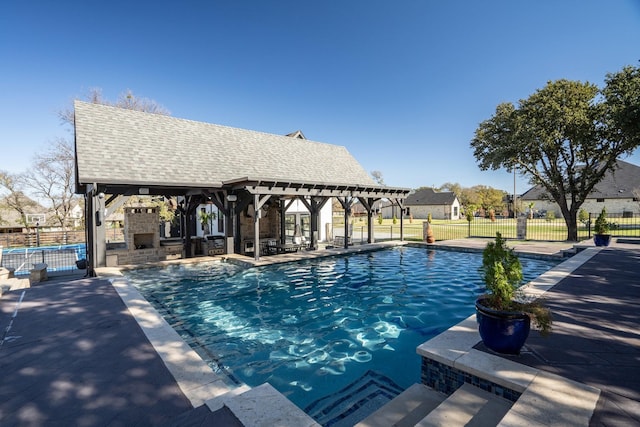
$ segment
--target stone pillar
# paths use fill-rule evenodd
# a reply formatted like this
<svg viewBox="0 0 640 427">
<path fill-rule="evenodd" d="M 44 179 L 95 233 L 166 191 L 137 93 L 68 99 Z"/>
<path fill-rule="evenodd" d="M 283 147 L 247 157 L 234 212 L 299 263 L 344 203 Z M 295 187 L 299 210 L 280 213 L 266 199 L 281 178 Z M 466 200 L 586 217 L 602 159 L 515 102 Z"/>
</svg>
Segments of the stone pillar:
<svg viewBox="0 0 640 427">
<path fill-rule="evenodd" d="M 527 221 L 527 217 L 525 216 L 521 216 L 517 218 L 517 227 L 516 232 L 518 241 L 519 240 L 526 240 Z"/>
</svg>

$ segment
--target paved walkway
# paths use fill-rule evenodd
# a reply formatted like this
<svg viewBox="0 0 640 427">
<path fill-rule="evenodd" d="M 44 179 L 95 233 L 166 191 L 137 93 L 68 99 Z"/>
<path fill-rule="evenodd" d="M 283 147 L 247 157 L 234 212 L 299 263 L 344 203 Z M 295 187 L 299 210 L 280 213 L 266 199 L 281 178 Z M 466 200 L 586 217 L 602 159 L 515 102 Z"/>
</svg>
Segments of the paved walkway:
<svg viewBox="0 0 640 427">
<path fill-rule="evenodd" d="M 557 284 L 544 295 L 554 317 L 553 333 L 545 338 L 536 333 L 531 334 L 520 356 L 500 356 L 506 359 L 552 373 L 600 389 L 601 393 L 590 426 L 629 426 L 640 425 L 640 246 L 640 240 L 625 239 L 626 243 L 614 243 L 608 248 L 603 249 L 595 256 Z M 557 255 L 570 248 L 563 242 L 512 242 L 508 245 L 518 252 Z M 477 249 L 482 247 L 480 240 L 462 240 L 443 242 L 439 244 L 453 247 L 460 246 Z M 585 248 L 594 246 L 590 240 L 576 246 Z M 480 343 L 475 348 L 490 352 Z"/>
<path fill-rule="evenodd" d="M 73 280 L 58 278 L 25 289 L 5 293 L 0 301 L 0 329 L 2 344 L 0 348 L 0 426 L 86 426 L 109 425 L 113 426 L 162 425 L 178 415 L 192 408 L 190 401 L 186 398 L 110 282 L 106 280 L 81 278 Z"/>
<path fill-rule="evenodd" d="M 604 249 L 545 294 L 545 298 L 554 316 L 554 332 L 546 338 L 532 332 L 522 356 L 505 358 L 598 388 L 602 391 L 594 415 L 590 421 L 592 426 L 625 426 L 640 425 L 640 278 L 638 271 L 640 264 L 640 250 L 619 248 Z"/>
</svg>

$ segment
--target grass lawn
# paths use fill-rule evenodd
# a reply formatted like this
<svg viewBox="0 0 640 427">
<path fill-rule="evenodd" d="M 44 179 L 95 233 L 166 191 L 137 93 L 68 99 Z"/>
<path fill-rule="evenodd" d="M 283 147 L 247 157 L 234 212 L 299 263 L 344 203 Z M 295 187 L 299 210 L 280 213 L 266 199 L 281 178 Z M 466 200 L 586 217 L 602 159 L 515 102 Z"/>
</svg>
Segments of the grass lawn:
<svg viewBox="0 0 640 427">
<path fill-rule="evenodd" d="M 436 240 L 447 240 L 474 237 L 484 237 L 493 238 L 498 231 L 507 239 L 517 239 L 516 220 L 512 218 L 500 218 L 493 221 L 487 218 L 480 218 L 476 217 L 469 223 L 466 219 L 456 220 L 432 220 L 431 224 Z M 526 240 L 557 241 L 564 241 L 567 237 L 567 231 L 564 219 L 560 217 L 552 220 L 544 219 L 527 219 Z M 616 236 L 635 236 L 640 237 L 640 221 L 636 218 L 611 218 L 608 220 L 616 225 L 612 229 L 612 234 Z M 395 225 L 393 219 L 383 219 L 381 225 L 376 217 L 373 224 L 376 235 L 387 235 L 393 238 L 399 238 L 401 220 L 397 219 Z M 403 225 L 404 236 L 406 240 L 423 240 L 423 223 L 427 221 L 423 219 L 410 220 L 405 217 Z M 355 239 L 367 230 L 367 217 L 353 219 L 353 235 Z M 580 241 L 589 238 L 589 228 L 580 222 L 578 228 L 578 237 Z M 333 223 L 334 228 L 344 228 L 344 218 L 335 216 Z"/>
</svg>

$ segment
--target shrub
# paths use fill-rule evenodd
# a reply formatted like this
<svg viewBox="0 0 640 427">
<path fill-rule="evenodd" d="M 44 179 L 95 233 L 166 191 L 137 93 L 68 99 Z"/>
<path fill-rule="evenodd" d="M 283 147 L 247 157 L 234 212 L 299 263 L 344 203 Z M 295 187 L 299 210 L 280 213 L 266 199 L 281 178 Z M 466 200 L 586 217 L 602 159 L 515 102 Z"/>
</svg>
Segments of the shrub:
<svg viewBox="0 0 640 427">
<path fill-rule="evenodd" d="M 582 208 L 582 209 L 579 210 L 578 215 L 578 220 L 583 224 L 586 226 L 588 225 L 589 221 L 589 215 L 586 210 Z"/>
<path fill-rule="evenodd" d="M 467 210 L 465 213 L 466 220 L 469 222 L 473 221 L 474 217 L 474 215 L 472 211 L 471 210 Z"/>
<path fill-rule="evenodd" d="M 518 289 L 523 281 L 522 266 L 516 254 L 506 244 L 506 240 L 502 239 L 501 234 L 497 231 L 495 241 L 487 243 L 483 253 L 483 261 L 481 269 L 487 290 L 486 298 L 490 307 L 497 310 L 512 311 L 517 311 L 526 313 L 544 336 L 551 331 L 552 319 L 550 310 L 538 300 L 527 300 Z"/>
<path fill-rule="evenodd" d="M 607 214 L 606 209 L 607 208 L 603 207 L 595 222 L 594 230 L 596 234 L 609 234 L 611 228 L 611 224 L 607 220 Z"/>
</svg>

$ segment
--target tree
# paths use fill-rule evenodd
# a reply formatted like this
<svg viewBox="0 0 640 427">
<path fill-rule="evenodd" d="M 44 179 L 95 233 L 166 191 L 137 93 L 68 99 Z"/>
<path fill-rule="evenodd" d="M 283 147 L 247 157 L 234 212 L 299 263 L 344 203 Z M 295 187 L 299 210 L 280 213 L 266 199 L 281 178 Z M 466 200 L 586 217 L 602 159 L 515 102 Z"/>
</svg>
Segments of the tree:
<svg viewBox="0 0 640 427">
<path fill-rule="evenodd" d="M 516 169 L 521 175 L 529 177 L 532 184 L 542 186 L 552 200 L 558 204 L 566 223 L 568 232 L 567 241 L 577 241 L 577 212 L 589 194 L 608 171 L 614 172 L 618 157 L 629 154 L 640 145 L 640 68 L 626 67 L 620 72 L 607 75 L 604 89 L 600 90 L 593 84 L 561 79 L 550 83 L 524 100 L 520 100 L 517 106 L 507 103 L 498 105 L 493 116 L 479 125 L 470 144 L 481 170 L 505 168 L 510 172 Z"/>
<path fill-rule="evenodd" d="M 492 209 L 497 210 L 503 210 L 505 192 L 501 190 L 495 189 L 489 186 L 479 185 L 472 187 L 473 193 L 474 191 L 476 197 L 473 203 L 479 206 L 484 210 L 487 211 Z"/>
<path fill-rule="evenodd" d="M 380 185 L 384 185 L 384 181 L 382 172 L 377 170 L 375 170 L 371 172 L 371 175 L 375 182 Z"/>
<path fill-rule="evenodd" d="M 36 155 L 30 172 L 25 175 L 27 184 L 37 195 L 49 201 L 53 207 L 56 219 L 61 227 L 65 227 L 71 209 L 78 199 L 74 192 L 74 179 L 75 157 L 73 141 L 59 138 L 44 153 Z M 157 114 L 167 115 L 171 113 L 165 107 L 151 99 L 135 96 L 130 89 L 119 95 L 118 100 L 114 103 L 108 101 L 103 98 L 101 88 L 92 88 L 86 97 L 87 102 L 112 106 Z M 74 122 L 74 109 L 70 107 L 60 111 L 58 114 L 63 123 L 73 126 Z"/>
<path fill-rule="evenodd" d="M 458 183 L 457 182 L 455 183 L 447 182 L 443 184 L 437 189 L 438 192 L 442 192 L 447 191 L 452 192 L 455 194 L 459 201 L 461 201 L 461 198 L 463 190 L 462 186 Z"/>
<path fill-rule="evenodd" d="M 170 111 L 160 104 L 153 100 L 143 97 L 135 96 L 131 90 L 127 89 L 127 91 L 120 94 L 116 102 L 111 102 L 105 99 L 102 94 L 102 89 L 98 88 L 91 88 L 84 99 L 88 102 L 96 104 L 108 105 L 128 109 L 157 114 L 166 115 L 171 115 Z M 74 111 L 73 106 L 70 106 L 58 112 L 58 115 L 64 124 L 69 124 L 73 127 L 74 119 Z"/>
<path fill-rule="evenodd" d="M 55 219 L 60 227 L 66 228 L 70 212 L 79 197 L 74 194 L 74 176 L 75 166 L 73 145 L 67 140 L 63 138 L 59 138 L 45 151 L 34 156 L 33 167 L 24 174 L 25 185 L 30 188 L 35 196 L 48 201 L 53 211 Z"/>
<path fill-rule="evenodd" d="M 3 200 L 3 204 L 9 208 L 15 210 L 20 216 L 20 222 L 24 227 L 28 227 L 27 214 L 30 209 L 36 207 L 36 203 L 24 194 L 24 184 L 25 184 L 23 176 L 19 174 L 12 174 L 4 171 L 0 171 L 0 189 L 4 189 L 7 193 Z"/>
<path fill-rule="evenodd" d="M 479 205 L 479 199 L 476 191 L 472 188 L 463 188 L 459 197 L 460 203 L 464 206 L 475 205 Z M 476 210 L 479 206 L 474 206 Z"/>
</svg>

